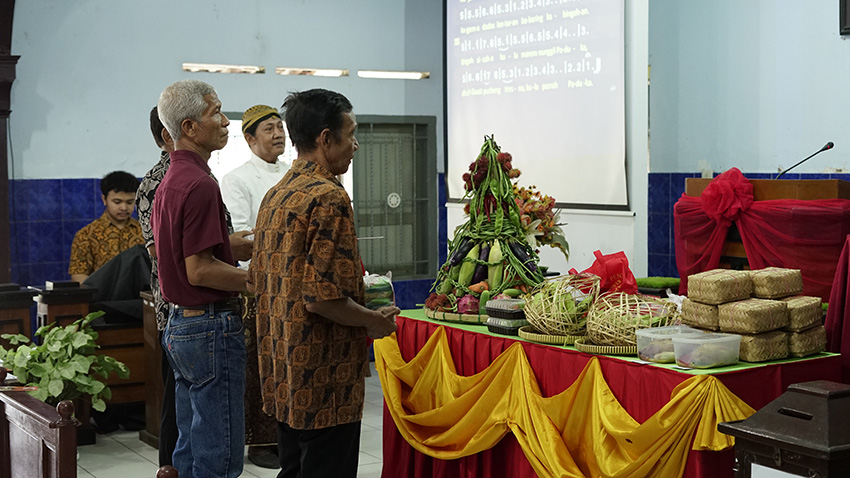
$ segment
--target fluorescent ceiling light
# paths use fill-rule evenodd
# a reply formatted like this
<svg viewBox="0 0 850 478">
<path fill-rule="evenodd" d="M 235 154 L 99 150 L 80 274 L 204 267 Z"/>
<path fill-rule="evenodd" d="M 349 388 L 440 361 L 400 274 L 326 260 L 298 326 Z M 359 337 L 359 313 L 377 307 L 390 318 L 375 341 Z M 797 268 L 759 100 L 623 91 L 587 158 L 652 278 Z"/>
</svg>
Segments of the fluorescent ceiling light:
<svg viewBox="0 0 850 478">
<path fill-rule="evenodd" d="M 278 67 L 274 71 L 280 75 L 298 75 L 309 76 L 332 77 L 336 77 L 349 76 L 349 70 L 345 69 L 333 69 L 311 68 Z"/>
<path fill-rule="evenodd" d="M 431 77 L 429 72 L 407 71 L 391 71 L 369 70 L 358 70 L 357 76 L 363 78 L 394 79 L 404 79 L 417 80 Z"/>
<path fill-rule="evenodd" d="M 183 70 L 189 72 L 201 72 L 224 73 L 246 73 L 250 74 L 265 73 L 265 68 L 261 66 L 247 65 L 208 64 L 206 63 L 183 63 L 182 66 Z"/>
</svg>

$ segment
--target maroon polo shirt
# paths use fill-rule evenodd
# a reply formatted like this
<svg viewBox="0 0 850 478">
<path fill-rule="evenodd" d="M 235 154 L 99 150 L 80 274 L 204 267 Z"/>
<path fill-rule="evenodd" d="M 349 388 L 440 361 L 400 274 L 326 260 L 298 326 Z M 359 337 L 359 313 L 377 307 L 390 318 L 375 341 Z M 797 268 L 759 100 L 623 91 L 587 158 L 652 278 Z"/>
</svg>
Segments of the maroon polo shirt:
<svg viewBox="0 0 850 478">
<path fill-rule="evenodd" d="M 235 264 L 231 251 L 225 216 L 225 211 L 218 184 L 210 176 L 210 170 L 206 161 L 193 151 L 179 150 L 171 153 L 171 164 L 156 193 L 151 216 L 151 222 L 158 261 L 159 280 L 163 297 L 167 302 L 184 306 L 200 306 L 235 296 L 235 292 L 226 291 L 191 285 L 188 280 L 184 259 L 211 247 L 214 257 L 229 264 Z"/>
</svg>

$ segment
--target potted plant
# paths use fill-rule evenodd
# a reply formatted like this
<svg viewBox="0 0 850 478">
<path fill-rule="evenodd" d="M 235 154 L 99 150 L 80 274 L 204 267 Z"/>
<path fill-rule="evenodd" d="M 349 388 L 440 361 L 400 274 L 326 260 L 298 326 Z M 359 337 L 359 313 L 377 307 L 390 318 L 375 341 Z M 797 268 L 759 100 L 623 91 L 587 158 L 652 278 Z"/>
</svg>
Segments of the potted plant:
<svg viewBox="0 0 850 478">
<path fill-rule="evenodd" d="M 63 400 L 73 400 L 78 408 L 81 401 L 89 401 L 93 410 L 102 411 L 106 408 L 105 400 L 111 399 L 111 391 L 104 382 L 113 371 L 122 379 L 130 376 L 127 366 L 111 357 L 95 353 L 99 347 L 96 343 L 99 334 L 89 325 L 92 321 L 103 315 L 103 311 L 94 312 L 64 327 L 56 327 L 54 323 L 39 328 L 34 334 L 42 338 L 39 345 L 31 344 L 29 338 L 20 334 L 2 334 L 3 338 L 9 341 L 13 348 L 7 349 L 0 345 L 0 362 L 16 376 L 21 383 L 39 388 L 29 392 L 32 396 L 54 406 Z"/>
</svg>

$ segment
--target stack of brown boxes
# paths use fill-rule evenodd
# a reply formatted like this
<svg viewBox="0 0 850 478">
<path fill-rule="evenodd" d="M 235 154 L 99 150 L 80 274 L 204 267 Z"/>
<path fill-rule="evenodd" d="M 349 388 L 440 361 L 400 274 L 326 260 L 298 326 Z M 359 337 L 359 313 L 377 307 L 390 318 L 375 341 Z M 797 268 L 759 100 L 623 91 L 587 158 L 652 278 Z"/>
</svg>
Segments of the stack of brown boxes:
<svg viewBox="0 0 850 478">
<path fill-rule="evenodd" d="M 759 362 L 784 358 L 788 356 L 800 357 L 824 351 L 826 342 L 826 332 L 822 325 L 821 298 L 800 296 L 803 288 L 802 277 L 799 270 L 768 267 L 764 269 L 752 271 L 741 271 L 717 269 L 689 276 L 689 296 L 683 301 L 682 314 L 683 322 L 693 327 L 742 335 L 739 360 L 750 362 Z"/>
</svg>

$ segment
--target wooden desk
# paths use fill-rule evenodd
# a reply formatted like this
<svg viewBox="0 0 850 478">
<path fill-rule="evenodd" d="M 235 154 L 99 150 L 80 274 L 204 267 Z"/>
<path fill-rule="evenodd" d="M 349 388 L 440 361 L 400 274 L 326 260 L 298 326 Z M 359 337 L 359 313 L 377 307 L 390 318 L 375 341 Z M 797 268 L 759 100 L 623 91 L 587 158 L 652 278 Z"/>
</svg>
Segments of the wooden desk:
<svg viewBox="0 0 850 478">
<path fill-rule="evenodd" d="M 0 478 L 28 477 L 37 478 L 55 478 L 76 477 L 77 466 L 76 461 L 77 442 L 76 421 L 71 418 L 74 410 L 73 405 L 66 400 L 54 408 L 24 392 L 0 392 L 0 472 Z"/>
<path fill-rule="evenodd" d="M 0 284 L 0 334 L 22 334 L 32 339 L 30 311 L 33 302 L 32 298 L 36 292 L 31 289 L 21 288 L 18 284 L 11 283 L 7 284 Z M 0 339 L 0 346 L 8 348 L 10 344 L 5 339 Z"/>
<path fill-rule="evenodd" d="M 469 376 L 482 371 L 500 354 L 517 340 L 521 342 L 544 396 L 552 396 L 563 391 L 574 382 L 592 356 L 568 347 L 552 346 L 528 342 L 517 338 L 489 333 L 485 326 L 454 324 L 426 319 L 421 311 L 406 311 L 398 319 L 398 343 L 404 359 L 409 360 L 417 353 L 437 327 L 445 326 L 457 372 L 462 375 Z M 494 448 L 461 459 L 445 461 L 432 458 L 416 451 L 401 437 L 391 416 L 385 407 L 383 426 L 383 478 L 403 477 L 418 478 L 430 477 L 453 478 L 477 476 L 504 476 L 531 477 L 536 476 L 513 435 L 508 433 Z M 748 366 L 716 369 L 714 374 L 725 386 L 755 409 L 759 409 L 783 393 L 790 383 L 815 380 L 840 381 L 840 356 L 823 354 L 810 359 L 791 360 Z M 712 373 L 708 371 L 683 372 L 666 365 L 650 365 L 637 362 L 637 358 L 626 359 L 606 356 L 597 356 L 609 387 L 619 402 L 637 422 L 642 423 L 664 406 L 670 399 L 671 392 L 676 386 L 696 373 Z M 684 476 L 704 478 L 731 478 L 735 450 L 729 449 L 721 452 L 690 452 Z"/>
</svg>

